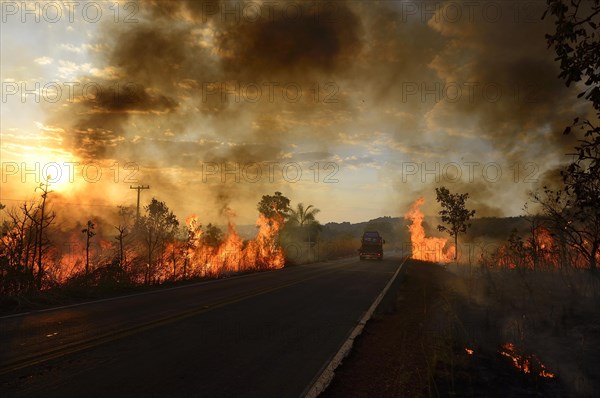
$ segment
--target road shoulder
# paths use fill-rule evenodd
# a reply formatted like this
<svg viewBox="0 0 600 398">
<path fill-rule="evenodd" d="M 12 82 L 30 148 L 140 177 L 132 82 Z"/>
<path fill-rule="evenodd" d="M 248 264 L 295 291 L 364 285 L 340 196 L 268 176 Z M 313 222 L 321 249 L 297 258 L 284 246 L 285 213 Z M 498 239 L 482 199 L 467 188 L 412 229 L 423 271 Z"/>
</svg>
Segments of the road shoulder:
<svg viewBox="0 0 600 398">
<path fill-rule="evenodd" d="M 493 397 L 597 396 L 598 379 L 596 375 L 599 337 L 593 311 L 593 295 L 587 299 L 580 294 L 577 306 L 561 313 L 555 309 L 566 302 L 570 286 L 585 275 L 571 274 L 568 285 L 560 282 L 566 276 L 555 272 L 530 272 L 525 274 L 509 270 L 472 269 L 467 266 L 446 267 L 433 263 L 407 261 L 405 274 L 388 294 L 355 343 L 352 352 L 337 370 L 331 385 L 320 397 L 428 397 L 432 396 Z M 568 353 L 577 345 L 576 332 L 584 335 L 586 343 L 575 356 Z M 575 358 L 589 365 L 581 369 L 568 362 Z"/>
<path fill-rule="evenodd" d="M 419 264 L 409 260 L 401 273 L 361 335 L 356 341 L 352 352 L 336 371 L 336 375 L 329 387 L 321 396 L 326 397 L 418 396 L 427 394 L 429 377 L 427 359 L 422 351 L 429 345 L 425 332 L 425 320 L 439 300 L 444 271 L 436 264 Z"/>
</svg>

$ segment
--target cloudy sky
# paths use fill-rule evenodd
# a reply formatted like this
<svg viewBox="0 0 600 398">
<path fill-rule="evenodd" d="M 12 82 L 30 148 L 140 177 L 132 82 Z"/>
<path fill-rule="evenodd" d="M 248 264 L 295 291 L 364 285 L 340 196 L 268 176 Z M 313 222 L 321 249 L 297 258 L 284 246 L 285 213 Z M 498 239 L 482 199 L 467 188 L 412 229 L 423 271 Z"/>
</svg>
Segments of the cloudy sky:
<svg viewBox="0 0 600 398">
<path fill-rule="evenodd" d="M 228 207 L 237 214 L 239 223 L 251 223 L 256 217 L 256 205 L 262 195 L 280 191 L 295 203 L 312 204 L 321 209 L 320 221 L 362 221 L 386 215 L 402 216 L 416 198 L 424 195 L 428 214 L 437 212 L 434 187 L 444 185 L 455 192 L 468 192 L 479 216 L 520 215 L 529 190 L 549 179 L 566 160 L 574 138 L 560 134 L 576 115 L 591 111 L 576 99 L 577 88 L 567 89 L 557 77 L 558 67 L 543 35 L 553 31 L 552 21 L 540 19 L 546 2 L 479 1 L 351 1 L 347 2 L 274 1 L 240 1 L 2 2 L 1 47 L 1 145 L 2 175 L 1 202 L 10 205 L 34 196 L 35 180 L 50 175 L 56 204 L 66 206 L 74 218 L 114 211 L 116 205 L 135 204 L 136 194 L 129 186 L 150 185 L 141 198 L 146 203 L 153 196 L 165 201 L 181 219 L 193 213 L 206 220 L 218 220 Z"/>
</svg>

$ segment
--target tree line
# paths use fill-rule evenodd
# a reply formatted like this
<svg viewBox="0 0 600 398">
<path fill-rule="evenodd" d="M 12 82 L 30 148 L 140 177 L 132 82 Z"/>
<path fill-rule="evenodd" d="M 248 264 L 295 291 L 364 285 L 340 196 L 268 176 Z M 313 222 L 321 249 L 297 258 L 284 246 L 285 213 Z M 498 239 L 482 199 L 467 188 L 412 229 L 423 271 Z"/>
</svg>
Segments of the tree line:
<svg viewBox="0 0 600 398">
<path fill-rule="evenodd" d="M 507 244 L 492 254 L 492 259 L 484 259 L 488 264 L 501 263 L 508 257 L 511 264 L 519 264 L 538 269 L 544 261 L 563 267 L 577 266 L 596 271 L 600 257 L 600 36 L 597 31 L 600 24 L 600 0 L 547 0 L 548 7 L 541 18 L 549 17 L 554 21 L 555 31 L 546 35 L 547 46 L 554 50 L 560 69 L 559 77 L 568 86 L 575 84 L 582 89 L 577 95 L 591 105 L 593 116 L 589 117 L 577 116 L 562 134 L 568 135 L 577 132 L 582 135 L 570 156 L 574 159 L 561 170 L 562 179 L 560 188 L 543 187 L 530 193 L 531 202 L 541 209 L 536 214 L 527 216 L 530 227 L 525 239 L 515 232 L 509 237 Z M 450 211 L 440 215 L 451 221 L 450 234 L 455 237 L 465 230 L 459 220 L 467 213 Z M 448 198 L 448 192 L 442 192 L 442 196 Z M 461 197 L 453 197 L 455 203 Z"/>
<path fill-rule="evenodd" d="M 195 222 L 182 224 L 165 202 L 153 197 L 138 218 L 133 207 L 119 206 L 111 225 L 101 224 L 92 218 L 85 221 L 80 227 L 66 231 L 57 224 L 57 214 L 52 208 L 52 192 L 50 184 L 44 182 L 35 188 L 40 198 L 9 208 L 0 203 L 0 210 L 5 216 L 0 229 L 0 295 L 16 296 L 67 285 L 90 286 L 106 285 L 113 286 L 127 286 L 139 284 L 153 284 L 202 276 L 206 276 L 191 267 L 191 250 L 201 247 L 211 254 L 224 243 L 227 234 L 215 224 L 202 225 Z M 290 205 L 291 201 L 279 191 L 272 195 L 263 195 L 257 206 L 258 212 L 273 224 L 278 218 L 284 227 L 276 232 L 275 243 L 259 242 L 264 244 L 285 246 L 291 242 L 310 248 L 310 243 L 317 240 L 321 227 L 316 217 L 320 210 L 311 205 L 297 204 L 293 209 Z M 241 250 L 247 245 L 248 241 L 240 240 Z M 219 269 L 210 276 L 219 276 Z"/>
</svg>

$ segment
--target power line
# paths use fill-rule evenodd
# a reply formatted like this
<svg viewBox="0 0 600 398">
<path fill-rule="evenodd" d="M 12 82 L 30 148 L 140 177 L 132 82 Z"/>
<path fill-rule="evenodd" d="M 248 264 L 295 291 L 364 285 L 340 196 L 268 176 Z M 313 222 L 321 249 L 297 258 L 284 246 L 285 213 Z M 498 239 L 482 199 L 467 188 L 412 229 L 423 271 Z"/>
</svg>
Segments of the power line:
<svg viewBox="0 0 600 398">
<path fill-rule="evenodd" d="M 136 187 L 130 186 L 130 189 L 134 189 L 137 190 L 137 203 L 136 220 L 139 220 L 140 208 L 140 196 L 141 190 L 150 189 L 149 185 L 144 186 L 144 185 L 139 186 L 139 185 Z"/>
<path fill-rule="evenodd" d="M 57 201 L 51 198 L 50 197 L 49 203 L 52 205 L 69 205 L 78 206 L 95 207 L 99 207 L 116 208 L 122 205 L 96 204 L 77 203 L 71 202 L 67 202 Z M 21 199 L 5 198 L 1 198 L 0 203 L 5 201 L 16 202 L 30 202 L 36 199 Z"/>
</svg>

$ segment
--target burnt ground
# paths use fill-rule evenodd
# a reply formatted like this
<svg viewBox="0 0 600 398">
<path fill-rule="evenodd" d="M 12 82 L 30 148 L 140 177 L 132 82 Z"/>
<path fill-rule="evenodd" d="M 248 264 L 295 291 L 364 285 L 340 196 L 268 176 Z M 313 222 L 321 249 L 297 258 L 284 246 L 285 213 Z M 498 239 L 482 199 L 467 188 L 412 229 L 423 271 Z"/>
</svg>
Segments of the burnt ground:
<svg viewBox="0 0 600 398">
<path fill-rule="evenodd" d="M 408 261 L 396 282 L 356 342 L 351 353 L 337 370 L 334 380 L 321 397 L 600 397 L 600 284 L 598 276 L 585 271 L 538 271 L 492 270 L 460 265 L 447 268 L 433 263 Z M 506 348 L 507 343 L 513 343 L 512 351 Z"/>
</svg>

